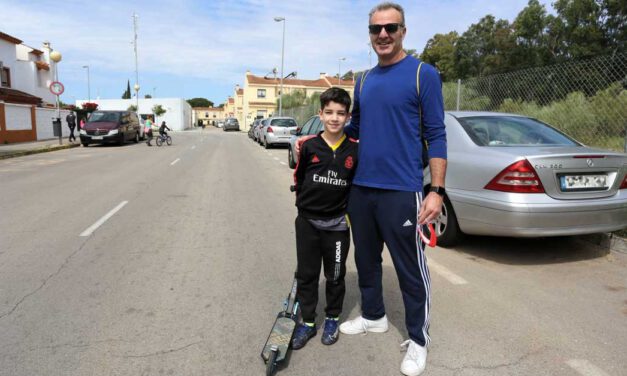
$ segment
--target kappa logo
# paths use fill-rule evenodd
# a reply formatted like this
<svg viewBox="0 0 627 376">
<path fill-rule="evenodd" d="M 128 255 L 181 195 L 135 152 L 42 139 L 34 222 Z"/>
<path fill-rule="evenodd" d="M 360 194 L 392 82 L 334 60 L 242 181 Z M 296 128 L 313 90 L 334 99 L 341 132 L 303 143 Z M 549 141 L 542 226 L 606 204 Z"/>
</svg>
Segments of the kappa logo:
<svg viewBox="0 0 627 376">
<path fill-rule="evenodd" d="M 316 156 L 318 155 L 314 155 L 312 158 L 311 162 L 314 163 L 319 163 L 320 161 L 320 159 Z"/>
<path fill-rule="evenodd" d="M 403 227 L 406 227 L 413 226 L 413 223 L 408 219 L 403 225 Z"/>
<path fill-rule="evenodd" d="M 345 160 L 345 167 L 348 169 L 352 169 L 353 165 L 353 160 L 352 156 L 348 156 Z"/>
</svg>

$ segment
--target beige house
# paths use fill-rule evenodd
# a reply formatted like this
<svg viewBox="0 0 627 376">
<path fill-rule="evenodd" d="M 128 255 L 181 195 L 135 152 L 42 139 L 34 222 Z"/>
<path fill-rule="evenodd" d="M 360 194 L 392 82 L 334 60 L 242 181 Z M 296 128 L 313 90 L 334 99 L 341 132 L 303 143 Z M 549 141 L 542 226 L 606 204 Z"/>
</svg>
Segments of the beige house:
<svg viewBox="0 0 627 376">
<path fill-rule="evenodd" d="M 259 117 L 266 118 L 273 115 L 278 115 L 278 110 L 277 101 L 279 97 L 280 89 L 280 80 L 276 77 L 267 78 L 253 75 L 247 70 L 243 89 L 236 85 L 233 97 L 229 97 L 229 101 L 232 101 L 232 105 L 229 109 L 238 120 L 243 131 L 247 131 L 254 120 Z M 283 88 L 284 94 L 288 94 L 296 90 L 304 90 L 308 98 L 315 93 L 321 93 L 330 87 L 337 86 L 341 87 L 348 91 L 352 95 L 354 84 L 353 80 L 341 80 L 341 83 L 337 78 L 328 76 L 322 72 L 317 80 L 283 79 Z"/>
<path fill-rule="evenodd" d="M 225 113 L 224 108 L 220 107 L 195 107 L 192 109 L 194 113 L 193 117 L 194 121 L 194 126 L 198 126 L 199 122 L 201 122 L 206 126 L 213 125 L 219 121 L 225 119 Z"/>
</svg>

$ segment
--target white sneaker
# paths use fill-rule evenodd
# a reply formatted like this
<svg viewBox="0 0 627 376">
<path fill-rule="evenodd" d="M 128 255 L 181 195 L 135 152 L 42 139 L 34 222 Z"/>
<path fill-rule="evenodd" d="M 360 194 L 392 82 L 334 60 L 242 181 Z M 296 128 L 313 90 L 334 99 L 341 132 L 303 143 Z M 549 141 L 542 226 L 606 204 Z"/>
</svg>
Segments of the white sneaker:
<svg viewBox="0 0 627 376">
<path fill-rule="evenodd" d="M 407 376 L 418 376 L 425 370 L 426 364 L 427 352 L 427 348 L 419 345 L 412 340 L 407 340 L 401 344 L 401 348 L 406 348 L 407 351 L 401 365 L 400 369 L 401 373 Z"/>
<path fill-rule="evenodd" d="M 352 320 L 347 321 L 341 324 L 339 328 L 341 333 L 352 335 L 353 334 L 358 334 L 370 332 L 381 333 L 388 331 L 388 321 L 385 315 L 381 318 L 377 320 L 368 320 L 364 318 L 360 315 L 360 316 Z"/>
</svg>

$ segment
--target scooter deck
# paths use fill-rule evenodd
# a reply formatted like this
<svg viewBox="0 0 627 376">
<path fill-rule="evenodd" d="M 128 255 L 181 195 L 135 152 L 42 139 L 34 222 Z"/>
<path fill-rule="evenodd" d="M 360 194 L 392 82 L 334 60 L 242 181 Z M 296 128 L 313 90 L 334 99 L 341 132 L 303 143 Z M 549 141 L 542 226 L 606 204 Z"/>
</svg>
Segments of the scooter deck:
<svg viewBox="0 0 627 376">
<path fill-rule="evenodd" d="M 276 319 L 272 329 L 261 354 L 262 358 L 267 362 L 270 356 L 273 346 L 277 346 L 278 352 L 276 362 L 282 361 L 286 356 L 296 325 L 294 318 L 286 316 L 285 312 L 281 312 Z"/>
</svg>

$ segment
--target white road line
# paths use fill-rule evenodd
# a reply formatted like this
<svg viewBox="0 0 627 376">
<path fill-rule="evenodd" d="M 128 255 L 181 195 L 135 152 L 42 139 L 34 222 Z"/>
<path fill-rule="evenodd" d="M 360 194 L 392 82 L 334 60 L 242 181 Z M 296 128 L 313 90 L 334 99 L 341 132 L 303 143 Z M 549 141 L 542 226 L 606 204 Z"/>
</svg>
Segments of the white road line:
<svg viewBox="0 0 627 376">
<path fill-rule="evenodd" d="M 455 285 L 460 285 L 469 284 L 466 280 L 459 276 L 455 274 L 443 266 L 437 263 L 430 259 L 428 261 L 428 266 L 429 270 L 435 272 L 447 280 L 451 283 Z"/>
<path fill-rule="evenodd" d="M 191 147 L 192 150 L 196 148 L 195 144 L 194 146 Z"/>
<path fill-rule="evenodd" d="M 583 359 L 571 359 L 565 362 L 573 369 L 581 375 L 586 376 L 610 376 L 605 372 L 597 367 L 587 360 Z"/>
<path fill-rule="evenodd" d="M 277 157 L 272 158 L 277 161 L 279 161 L 279 158 Z"/>
<path fill-rule="evenodd" d="M 281 161 L 280 164 L 285 165 L 287 165 L 287 163 Z"/>
<path fill-rule="evenodd" d="M 106 214 L 91 226 L 84 231 L 80 234 L 81 237 L 85 237 L 89 236 L 99 227 L 103 224 L 111 217 L 117 212 L 123 208 L 128 202 L 129 201 L 123 201 L 117 206 Z"/>
<path fill-rule="evenodd" d="M 179 162 L 180 160 L 180 158 L 178 158 L 175 160 L 170 164 L 171 166 Z"/>
</svg>

